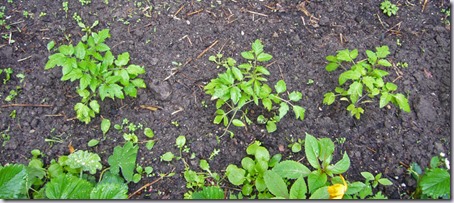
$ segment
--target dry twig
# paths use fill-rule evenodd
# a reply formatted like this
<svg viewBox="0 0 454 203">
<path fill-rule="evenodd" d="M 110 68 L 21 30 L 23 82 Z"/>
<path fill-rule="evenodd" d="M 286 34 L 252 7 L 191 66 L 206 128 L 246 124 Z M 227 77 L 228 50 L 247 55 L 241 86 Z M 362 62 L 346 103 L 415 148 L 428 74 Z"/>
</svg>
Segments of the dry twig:
<svg viewBox="0 0 454 203">
<path fill-rule="evenodd" d="M 212 44 L 200 53 L 197 57 L 197 59 L 201 58 L 205 53 L 215 45 L 219 42 L 218 41 L 217 38 Z"/>
</svg>

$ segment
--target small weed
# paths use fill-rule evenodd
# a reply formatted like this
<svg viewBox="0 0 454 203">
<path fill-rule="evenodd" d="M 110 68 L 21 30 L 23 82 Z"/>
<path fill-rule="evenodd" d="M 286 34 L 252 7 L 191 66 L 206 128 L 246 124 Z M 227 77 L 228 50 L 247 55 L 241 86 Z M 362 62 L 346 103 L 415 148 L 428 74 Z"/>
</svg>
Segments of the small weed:
<svg viewBox="0 0 454 203">
<path fill-rule="evenodd" d="M 398 67 L 404 68 L 408 68 L 408 63 L 406 62 L 399 62 L 395 65 Z"/>
<path fill-rule="evenodd" d="M 9 134 L 8 134 L 10 127 L 9 125 L 8 128 L 5 130 L 1 132 L 1 137 L 3 141 L 2 144 L 2 145 L 4 148 L 7 143 L 8 142 L 9 142 L 11 138 Z"/>
<path fill-rule="evenodd" d="M 392 3 L 388 0 L 386 0 L 382 2 L 381 1 L 380 8 L 384 14 L 389 15 L 387 16 L 396 15 L 397 13 L 397 12 L 399 9 L 396 5 Z"/>
<path fill-rule="evenodd" d="M 451 20 L 450 17 L 450 8 L 446 8 L 448 9 L 441 9 L 441 13 L 444 14 L 444 15 L 441 20 L 442 20 L 442 21 L 444 24 L 449 26 L 451 22 L 449 21 Z"/>
<path fill-rule="evenodd" d="M 6 75 L 4 80 L 3 78 L 3 84 L 6 84 L 11 78 L 12 73 L 13 75 L 13 70 L 10 68 L 6 68 L 4 69 L 0 69 L 0 74 L 5 73 Z"/>
<path fill-rule="evenodd" d="M 12 110 L 9 115 L 12 119 L 15 119 L 16 117 L 16 110 Z"/>
<path fill-rule="evenodd" d="M 64 1 L 63 3 L 62 1 L 62 5 L 64 12 L 65 10 L 66 16 L 67 18 L 67 14 L 69 9 L 68 5 L 68 1 Z"/>
<path fill-rule="evenodd" d="M 82 6 L 87 5 L 91 3 L 91 0 L 79 0 L 79 2 L 80 2 Z"/>
<path fill-rule="evenodd" d="M 179 127 L 180 125 L 178 121 L 171 121 L 171 124 L 175 126 L 175 127 Z"/>
</svg>

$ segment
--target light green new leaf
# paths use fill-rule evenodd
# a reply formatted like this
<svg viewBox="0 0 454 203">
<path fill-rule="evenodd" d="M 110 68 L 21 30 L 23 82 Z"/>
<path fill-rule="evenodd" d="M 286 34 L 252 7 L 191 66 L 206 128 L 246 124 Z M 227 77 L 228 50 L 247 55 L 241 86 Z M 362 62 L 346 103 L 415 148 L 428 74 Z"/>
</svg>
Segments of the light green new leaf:
<svg viewBox="0 0 454 203">
<path fill-rule="evenodd" d="M 268 121 L 266 124 L 266 128 L 268 133 L 271 133 L 277 130 L 277 127 L 274 121 Z"/>
<path fill-rule="evenodd" d="M 73 169 L 79 169 L 79 168 L 83 171 L 87 171 L 91 174 L 95 174 L 97 170 L 101 170 L 102 166 L 100 162 L 101 160 L 98 154 L 82 150 L 78 150 L 68 155 L 68 159 L 64 163 Z"/>
<path fill-rule="evenodd" d="M 275 87 L 276 91 L 278 94 L 281 93 L 285 92 L 286 90 L 286 84 L 284 80 L 280 80 L 276 83 Z"/>
<path fill-rule="evenodd" d="M 66 60 L 66 56 L 65 56 L 61 53 L 56 53 L 54 54 L 49 56 L 48 58 L 49 60 L 47 61 L 44 69 L 47 70 L 53 68 L 57 65 L 62 66 Z"/>
<path fill-rule="evenodd" d="M 389 91 L 393 91 L 397 90 L 397 85 L 395 85 L 395 84 L 391 82 L 387 82 L 385 85 L 386 89 Z"/>
<path fill-rule="evenodd" d="M 256 71 L 265 75 L 270 75 L 270 72 L 265 67 L 261 66 L 257 66 L 256 69 Z"/>
<path fill-rule="evenodd" d="M 392 65 L 390 62 L 385 59 L 379 59 L 377 63 L 379 65 L 386 67 L 391 67 Z"/>
<path fill-rule="evenodd" d="M 255 151 L 255 157 L 256 161 L 264 161 L 268 162 L 270 160 L 270 156 L 269 152 L 265 147 L 259 146 Z"/>
<path fill-rule="evenodd" d="M 283 178 L 294 179 L 296 179 L 300 177 L 307 177 L 311 172 L 307 167 L 300 163 L 292 160 L 286 160 L 276 164 L 272 170 L 278 174 Z"/>
<path fill-rule="evenodd" d="M 333 92 L 329 92 L 324 94 L 323 104 L 330 105 L 335 101 L 335 94 Z"/>
<path fill-rule="evenodd" d="M 314 192 L 312 194 L 309 198 L 310 199 L 329 199 L 328 186 L 323 186 L 325 187 L 322 187 L 318 189 Z"/>
<path fill-rule="evenodd" d="M 177 146 L 179 148 L 183 148 L 183 147 L 186 143 L 186 137 L 183 135 L 181 135 L 177 137 L 175 143 L 176 143 L 175 146 Z"/>
<path fill-rule="evenodd" d="M 230 183 L 237 186 L 242 185 L 245 179 L 245 175 L 246 171 L 244 169 L 240 168 L 239 168 L 235 165 L 231 164 L 230 163 L 226 169 L 226 174 Z"/>
<path fill-rule="evenodd" d="M 319 159 L 321 161 L 331 161 L 331 158 L 335 148 L 334 143 L 330 140 L 332 139 L 326 138 L 322 138 L 317 142 L 319 142 L 319 146 L 320 150 Z"/>
<path fill-rule="evenodd" d="M 67 56 L 69 56 L 73 55 L 74 51 L 74 49 L 73 45 L 69 44 L 71 45 L 61 45 L 59 48 L 59 52 Z"/>
<path fill-rule="evenodd" d="M 265 108 L 269 111 L 270 111 L 272 107 L 272 103 L 271 99 L 267 98 L 266 98 L 262 100 L 262 103 Z"/>
<path fill-rule="evenodd" d="M 335 70 L 339 67 L 339 64 L 334 62 L 329 63 L 328 65 L 326 65 L 325 69 L 329 72 L 331 72 Z"/>
<path fill-rule="evenodd" d="M 96 101 L 98 100 L 92 100 L 89 104 L 90 108 L 96 113 L 99 113 L 100 109 L 100 106 L 98 102 Z"/>
<path fill-rule="evenodd" d="M 81 60 L 85 58 L 86 51 L 85 48 L 84 44 L 81 42 L 79 42 L 75 48 L 74 50 L 76 58 L 81 59 Z"/>
<path fill-rule="evenodd" d="M 382 185 L 388 186 L 393 184 L 389 179 L 385 178 L 381 178 L 377 181 Z"/>
<path fill-rule="evenodd" d="M 257 56 L 263 52 L 263 47 L 264 47 L 262 43 L 261 44 L 261 40 L 257 39 L 252 43 L 251 48 L 252 46 L 252 50 L 256 56 Z"/>
<path fill-rule="evenodd" d="M 257 61 L 261 62 L 265 62 L 270 60 L 272 59 L 272 55 L 266 53 L 262 53 L 257 56 Z"/>
<path fill-rule="evenodd" d="M 104 119 L 106 118 L 102 119 L 101 125 L 101 129 L 104 136 L 107 133 L 110 128 L 111 124 L 111 121 L 108 119 Z"/>
<path fill-rule="evenodd" d="M 254 58 L 255 58 L 253 53 L 249 51 L 243 51 L 245 52 L 241 52 L 241 56 L 246 59 L 250 60 L 254 60 Z"/>
<path fill-rule="evenodd" d="M 137 75 L 145 73 L 145 69 L 142 67 L 141 66 L 132 64 L 133 65 L 129 65 L 126 70 L 130 75 L 137 76 Z"/>
<path fill-rule="evenodd" d="M 131 81 L 133 85 L 139 88 L 146 88 L 146 85 L 143 79 L 139 78 L 138 78 L 136 79 L 135 79 Z"/>
<path fill-rule="evenodd" d="M 368 60 L 370 64 L 375 64 L 377 60 L 377 56 L 373 51 L 367 50 L 366 51 L 366 55 L 368 56 Z"/>
<path fill-rule="evenodd" d="M 128 64 L 129 60 L 130 60 L 130 56 L 128 52 L 125 52 L 119 55 L 118 56 L 116 61 L 115 59 L 115 65 L 118 66 L 123 66 L 127 64 Z"/>
<path fill-rule="evenodd" d="M 378 47 L 376 47 L 376 54 L 378 58 L 383 59 L 381 58 L 385 58 L 390 54 L 389 50 L 389 47 L 385 45 L 384 46 Z"/>
<path fill-rule="evenodd" d="M 282 118 L 286 115 L 289 110 L 289 105 L 288 107 L 287 103 L 282 102 L 281 104 L 280 102 L 280 107 L 278 111 L 279 111 L 279 117 Z"/>
<path fill-rule="evenodd" d="M 362 78 L 362 83 L 370 90 L 374 89 L 374 85 L 375 79 L 373 77 L 369 76 L 366 76 Z"/>
<path fill-rule="evenodd" d="M 126 184 L 112 183 L 101 183 L 96 185 L 93 189 L 90 194 L 90 199 L 127 199 L 128 195 L 128 187 Z"/>
<path fill-rule="evenodd" d="M 0 169 L 0 199 L 10 199 L 25 198 L 25 195 L 28 189 L 26 185 L 27 183 L 27 174 L 24 165 L 13 164 L 11 165 L 7 165 Z"/>
<path fill-rule="evenodd" d="M 209 166 L 208 162 L 206 160 L 202 159 L 201 161 L 200 159 L 199 166 L 202 170 L 208 171 L 210 167 Z"/>
<path fill-rule="evenodd" d="M 117 146 L 114 149 L 114 151 L 112 155 L 108 157 L 108 162 L 110 166 L 110 171 L 114 174 L 119 174 L 121 167 L 121 170 L 122 174 L 126 181 L 130 182 L 131 181 L 132 181 L 134 170 L 136 163 L 136 159 L 139 146 L 133 144 L 133 143 L 129 141 L 125 143 L 123 147 Z"/>
<path fill-rule="evenodd" d="M 318 189 L 324 186 L 326 186 L 325 185 L 327 181 L 327 174 L 325 173 L 320 173 L 316 171 L 314 171 L 314 172 L 308 175 L 307 182 L 309 190 L 310 193 L 312 194 Z"/>
<path fill-rule="evenodd" d="M 230 97 L 234 104 L 237 104 L 241 97 L 241 91 L 238 87 L 234 86 L 235 87 L 230 88 Z"/>
<path fill-rule="evenodd" d="M 111 84 L 110 87 L 110 91 L 111 91 L 110 93 L 114 95 L 116 97 L 122 99 L 124 99 L 124 95 L 122 89 L 124 88 L 116 84 Z"/>
<path fill-rule="evenodd" d="M 358 98 L 362 96 L 363 89 L 363 85 L 359 82 L 355 81 L 349 86 L 348 93 L 350 96 L 351 102 L 355 104 L 358 99 Z"/>
<path fill-rule="evenodd" d="M 271 170 L 269 170 L 265 172 L 264 177 L 265 183 L 268 189 L 271 193 L 277 197 L 282 197 L 288 199 L 289 197 L 289 192 L 287 186 L 282 178 L 275 172 Z"/>
<path fill-rule="evenodd" d="M 160 156 L 161 160 L 161 161 L 165 161 L 169 162 L 173 160 L 173 158 L 175 158 L 174 154 L 171 152 L 168 152 L 164 153 L 164 154 Z"/>
<path fill-rule="evenodd" d="M 80 89 L 84 89 L 89 86 L 89 83 L 90 85 L 92 79 L 91 75 L 88 74 L 84 74 L 80 79 L 80 83 L 79 87 Z"/>
<path fill-rule="evenodd" d="M 306 112 L 305 108 L 295 105 L 293 107 L 293 111 L 295 115 L 296 119 L 304 120 L 305 116 L 305 110 Z"/>
<path fill-rule="evenodd" d="M 45 194 L 48 199 L 89 199 L 93 186 L 91 183 L 86 180 L 76 177 L 70 174 L 62 174 L 50 180 L 50 182 L 46 184 L 45 189 Z"/>
<path fill-rule="evenodd" d="M 343 85 L 347 80 L 356 80 L 360 78 L 361 77 L 361 73 L 357 72 L 359 71 L 347 70 L 349 71 L 346 71 L 339 75 L 339 85 Z"/>
<path fill-rule="evenodd" d="M 449 172 L 445 169 L 437 168 L 435 168 L 426 173 L 421 179 L 420 183 L 423 194 L 425 194 L 436 199 L 446 194 L 450 194 L 450 180 L 451 180 Z"/>
<path fill-rule="evenodd" d="M 155 137 L 154 136 L 154 133 L 152 129 L 147 127 L 147 128 L 144 129 L 144 133 L 146 137 L 151 138 Z"/>
<path fill-rule="evenodd" d="M 53 40 L 51 41 L 47 44 L 47 50 L 50 51 L 54 48 L 55 44 L 55 41 Z"/>
<path fill-rule="evenodd" d="M 237 119 L 233 119 L 232 122 L 233 125 L 239 127 L 244 127 L 245 125 L 241 120 Z"/>
<path fill-rule="evenodd" d="M 154 140 L 150 140 L 146 142 L 146 147 L 149 151 L 150 150 L 154 147 L 155 143 L 155 141 Z"/>
<path fill-rule="evenodd" d="M 236 67 L 232 67 L 232 72 L 236 79 L 240 81 L 243 80 L 243 76 L 244 77 L 240 70 Z"/>
<path fill-rule="evenodd" d="M 395 94 L 394 97 L 400 109 L 401 109 L 406 112 L 410 112 L 411 111 L 410 108 L 408 101 L 408 100 L 403 94 L 397 93 L 399 94 Z"/>
<path fill-rule="evenodd" d="M 110 29 L 104 29 L 102 30 L 97 33 L 98 35 L 98 43 L 101 43 L 105 41 L 105 39 L 106 39 L 110 37 L 109 30 Z"/>
<path fill-rule="evenodd" d="M 289 94 L 289 99 L 292 101 L 296 102 L 302 99 L 302 93 L 300 92 L 294 91 Z"/>
<path fill-rule="evenodd" d="M 202 191 L 200 191 L 192 193 L 192 199 L 202 199 L 209 200 L 220 199 L 224 199 L 224 191 L 218 186 L 206 186 L 208 187 L 203 187 Z"/>
<path fill-rule="evenodd" d="M 290 193 L 289 198 L 292 199 L 306 199 L 307 187 L 303 177 L 299 177 L 293 184 L 290 189 Z"/>
<path fill-rule="evenodd" d="M 364 172 L 359 173 L 366 179 L 366 181 L 374 180 L 375 178 L 373 174 L 369 172 L 366 171 Z"/>
<path fill-rule="evenodd" d="M 347 171 L 350 166 L 350 160 L 346 152 L 345 152 L 342 159 L 335 164 L 333 165 L 329 165 L 328 168 L 329 171 L 334 174 L 341 174 Z"/>
<path fill-rule="evenodd" d="M 318 142 L 316 138 L 311 135 L 307 133 L 306 132 L 305 145 L 305 153 L 308 160 L 312 167 L 319 169 L 320 167 L 320 165 L 318 161 L 319 153 L 320 151 Z"/>
<path fill-rule="evenodd" d="M 95 139 L 91 139 L 87 144 L 88 147 L 93 147 L 99 144 L 99 140 Z"/>
</svg>

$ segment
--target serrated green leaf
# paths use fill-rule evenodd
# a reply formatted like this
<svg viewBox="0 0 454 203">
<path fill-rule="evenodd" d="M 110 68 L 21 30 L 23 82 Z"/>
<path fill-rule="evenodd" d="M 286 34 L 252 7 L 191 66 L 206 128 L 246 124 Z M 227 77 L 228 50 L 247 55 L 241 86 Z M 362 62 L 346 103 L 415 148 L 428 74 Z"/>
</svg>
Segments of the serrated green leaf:
<svg viewBox="0 0 454 203">
<path fill-rule="evenodd" d="M 133 144 L 133 143 L 129 141 L 125 143 L 123 147 L 120 146 L 116 146 L 112 155 L 108 157 L 108 162 L 110 166 L 110 171 L 114 174 L 119 174 L 121 168 L 121 172 L 126 181 L 128 182 L 132 181 L 135 165 L 136 167 L 136 161 L 138 149 L 139 148 L 138 146 Z"/>
<path fill-rule="evenodd" d="M 333 92 L 329 92 L 324 94 L 323 104 L 330 105 L 335 101 L 335 94 Z"/>
<path fill-rule="evenodd" d="M 108 131 L 109 130 L 111 125 L 111 121 L 108 119 L 102 119 L 101 125 L 101 129 L 104 136 Z"/>
<path fill-rule="evenodd" d="M 434 198 L 434 199 L 438 199 L 440 197 L 444 195 L 450 194 L 450 175 L 449 173 L 446 169 L 436 168 L 427 172 L 421 179 L 420 185 L 422 190 L 422 193 Z"/>
<path fill-rule="evenodd" d="M 371 64 L 375 64 L 377 60 L 378 59 L 376 54 L 372 51 L 368 50 L 366 50 L 366 54 L 368 58 L 369 63 Z"/>
<path fill-rule="evenodd" d="M 286 84 L 284 80 L 280 80 L 276 83 L 275 88 L 275 89 L 278 94 L 281 93 L 285 92 L 286 90 Z"/>
<path fill-rule="evenodd" d="M 389 74 L 388 72 L 380 69 L 374 69 L 371 74 L 373 76 L 379 78 L 381 78 Z"/>
<path fill-rule="evenodd" d="M 75 53 L 76 58 L 81 59 L 81 60 L 85 58 L 85 55 L 86 53 L 84 44 L 81 42 L 79 42 L 75 48 L 74 51 L 74 55 Z"/>
<path fill-rule="evenodd" d="M 241 52 L 241 56 L 246 59 L 250 60 L 254 60 L 255 58 L 253 53 L 249 51 L 243 51 L 245 52 Z"/>
<path fill-rule="evenodd" d="M 269 170 L 264 173 L 264 177 L 265 183 L 268 189 L 271 193 L 277 197 L 282 197 L 288 199 L 289 197 L 289 192 L 287 186 L 284 181 L 276 172 Z"/>
<path fill-rule="evenodd" d="M 74 54 L 74 49 L 73 45 L 69 44 L 71 45 L 61 45 L 59 48 L 59 52 L 67 56 L 70 56 Z"/>
<path fill-rule="evenodd" d="M 270 72 L 265 67 L 261 66 L 257 66 L 256 69 L 256 71 L 265 75 L 270 75 Z"/>
<path fill-rule="evenodd" d="M 99 113 L 100 109 L 100 106 L 98 102 L 96 101 L 98 100 L 92 100 L 89 104 L 90 108 L 96 113 Z"/>
<path fill-rule="evenodd" d="M 304 120 L 305 116 L 305 110 L 306 112 L 305 108 L 295 105 L 293 107 L 293 111 L 295 115 L 296 120 L 297 119 Z"/>
<path fill-rule="evenodd" d="M 377 63 L 379 65 L 386 67 L 391 67 L 392 65 L 390 62 L 385 59 L 379 59 Z"/>
<path fill-rule="evenodd" d="M 26 194 L 28 189 L 26 185 L 27 185 L 27 173 L 24 165 L 14 164 L 10 164 L 12 165 L 7 165 L 0 169 L 0 199 L 9 199 L 26 198 L 25 194 Z"/>
<path fill-rule="evenodd" d="M 110 92 L 108 93 L 112 94 L 116 97 L 122 99 L 124 99 L 124 95 L 122 89 L 124 88 L 116 84 L 111 84 L 110 87 Z"/>
<path fill-rule="evenodd" d="M 283 102 L 281 104 L 280 102 L 280 107 L 278 111 L 279 111 L 279 117 L 282 118 L 288 113 L 289 109 L 289 107 L 287 103 Z"/>
<path fill-rule="evenodd" d="M 369 76 L 366 76 L 362 78 L 362 83 L 370 90 L 374 89 L 374 85 L 375 79 L 373 77 Z"/>
<path fill-rule="evenodd" d="M 55 44 L 55 41 L 53 40 L 51 41 L 47 44 L 47 50 L 50 51 L 54 48 Z"/>
<path fill-rule="evenodd" d="M 281 162 L 280 162 L 274 166 L 273 171 L 280 175 L 280 177 L 285 178 L 292 179 L 296 179 L 300 177 L 307 177 L 311 172 L 307 167 L 300 163 L 292 160 L 286 160 Z"/>
<path fill-rule="evenodd" d="M 265 108 L 269 111 L 271 110 L 272 106 L 272 101 L 268 98 L 266 98 L 262 100 L 262 103 Z"/>
<path fill-rule="evenodd" d="M 357 99 L 362 96 L 363 89 L 363 85 L 359 82 L 354 81 L 349 87 L 348 92 L 349 96 L 350 94 L 350 99 L 352 103 L 356 103 Z"/>
<path fill-rule="evenodd" d="M 339 67 L 339 64 L 334 62 L 333 62 L 331 63 L 330 63 L 325 67 L 326 71 L 331 72 L 335 70 Z"/>
<path fill-rule="evenodd" d="M 192 199 L 204 199 L 209 200 L 220 199 L 224 199 L 224 191 L 218 186 L 206 186 L 208 187 L 203 187 L 202 191 L 200 191 L 192 193 Z"/>
<path fill-rule="evenodd" d="M 110 29 L 104 29 L 102 30 L 97 33 L 98 35 L 98 43 L 101 43 L 105 41 L 105 39 L 106 39 L 110 37 L 109 30 Z"/>
<path fill-rule="evenodd" d="M 79 168 L 83 171 L 87 171 L 91 174 L 95 174 L 97 170 L 101 170 L 102 166 L 100 162 L 101 160 L 98 154 L 82 150 L 77 150 L 69 155 L 68 154 L 68 158 L 65 162 L 66 165 L 73 169 L 79 169 Z"/>
<path fill-rule="evenodd" d="M 236 86 L 231 88 L 230 89 L 230 99 L 234 102 L 232 103 L 237 104 L 239 100 L 241 97 L 241 90 L 237 87 Z"/>
<path fill-rule="evenodd" d="M 66 60 L 66 56 L 65 56 L 61 53 L 56 53 L 54 54 L 49 56 L 44 69 L 47 70 L 53 68 L 57 65 L 62 66 Z"/>
<path fill-rule="evenodd" d="M 89 182 L 87 180 L 81 179 L 70 174 L 63 174 L 59 176 L 50 180 L 50 182 L 46 184 L 45 189 L 45 194 L 48 199 L 90 199 L 90 192 L 92 191 L 93 185 Z"/>
<path fill-rule="evenodd" d="M 302 93 L 300 92 L 294 91 L 289 94 L 289 99 L 292 101 L 296 102 L 302 99 Z"/>
<path fill-rule="evenodd" d="M 397 85 L 393 84 L 395 83 L 387 82 L 385 85 L 386 89 L 389 91 L 393 91 L 397 90 Z"/>
<path fill-rule="evenodd" d="M 260 53 L 257 57 L 257 61 L 262 62 L 266 62 L 272 59 L 272 55 L 265 53 Z"/>
<path fill-rule="evenodd" d="M 406 112 L 410 112 L 411 111 L 410 108 L 407 98 L 402 94 L 399 93 L 394 95 L 394 99 L 395 99 L 400 109 L 401 109 Z"/>
<path fill-rule="evenodd" d="M 234 67 L 231 68 L 232 72 L 236 79 L 240 81 L 243 80 L 243 76 L 244 77 L 240 70 L 238 68 Z"/>
<path fill-rule="evenodd" d="M 361 77 L 361 73 L 357 72 L 358 71 L 349 70 L 344 72 L 339 75 L 339 85 L 343 85 L 347 80 L 356 80 L 360 78 Z"/>
<path fill-rule="evenodd" d="M 112 183 L 100 183 L 102 184 L 97 184 L 93 189 L 90 194 L 90 199 L 127 199 L 128 197 L 128 187 L 126 184 Z"/>
<path fill-rule="evenodd" d="M 306 199 L 307 187 L 303 177 L 300 177 L 294 182 L 290 189 L 289 199 Z"/>
<path fill-rule="evenodd" d="M 376 54 L 378 58 L 385 58 L 390 54 L 389 49 L 389 47 L 385 45 L 386 46 L 376 47 Z"/>
<path fill-rule="evenodd" d="M 87 144 L 88 147 L 93 147 L 99 144 L 99 140 L 95 139 L 91 139 Z"/>
<path fill-rule="evenodd" d="M 115 65 L 118 66 L 122 66 L 127 65 L 130 59 L 130 56 L 128 52 L 125 52 L 119 55 L 118 56 L 116 61 L 115 59 Z"/>
<path fill-rule="evenodd" d="M 262 43 L 261 44 L 261 40 L 257 39 L 252 43 L 251 48 L 252 46 L 252 50 L 256 56 L 257 56 L 263 52 L 263 47 L 264 47 Z"/>
<path fill-rule="evenodd" d="M 244 127 L 245 125 L 241 120 L 237 119 L 233 119 L 232 122 L 233 125 L 239 127 Z"/>
<path fill-rule="evenodd" d="M 146 85 L 143 79 L 139 78 L 135 79 L 130 82 L 135 86 L 139 88 L 146 88 Z"/>
<path fill-rule="evenodd" d="M 277 130 L 277 127 L 274 121 L 268 121 L 266 124 L 266 128 L 268 133 L 271 133 Z"/>
<path fill-rule="evenodd" d="M 133 65 L 129 65 L 126 70 L 127 70 L 128 73 L 134 76 L 138 76 L 137 75 L 145 73 L 145 69 L 142 67 L 141 66 L 132 64 Z"/>
</svg>

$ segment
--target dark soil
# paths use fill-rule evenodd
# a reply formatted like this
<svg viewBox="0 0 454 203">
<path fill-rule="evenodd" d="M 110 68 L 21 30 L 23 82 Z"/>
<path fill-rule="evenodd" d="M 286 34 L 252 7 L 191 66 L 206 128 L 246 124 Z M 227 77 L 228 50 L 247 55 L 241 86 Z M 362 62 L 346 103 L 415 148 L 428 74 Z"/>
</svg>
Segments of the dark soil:
<svg viewBox="0 0 454 203">
<path fill-rule="evenodd" d="M 77 1 L 69 1 L 68 15 L 63 11 L 62 1 L 15 0 L 12 4 L 2 0 L 8 24 L 14 24 L 10 30 L 0 27 L 2 36 L 11 32 L 14 43 L 9 44 L 7 39 L 0 39 L 0 68 L 11 67 L 15 73 L 9 82 L 0 86 L 1 104 L 48 104 L 52 107 L 0 107 L 0 132 L 10 136 L 0 148 L 0 164 L 13 163 L 27 163 L 32 149 L 40 149 L 45 155 L 44 162 L 69 153 L 68 143 L 78 149 L 99 153 L 105 166 L 114 147 L 123 143 L 122 135 L 112 128 L 107 134 L 107 138 L 94 148 L 87 147 L 88 140 L 103 138 L 100 128 L 101 116 L 110 119 L 114 125 L 125 118 L 153 129 L 158 140 L 151 152 L 140 144 L 138 163 L 143 166 L 152 166 L 156 174 L 169 172 L 174 168 L 176 176 L 164 179 L 133 198 L 170 199 L 182 199 L 186 190 L 183 175 L 184 165 L 180 160 L 169 163 L 160 162 L 159 156 L 168 151 L 176 153 L 175 138 L 185 134 L 190 149 L 197 157 L 189 161 L 189 154 L 185 157 L 193 170 L 198 170 L 198 159 L 208 159 L 214 149 L 219 149 L 220 153 L 209 161 L 212 170 L 220 172 L 230 163 L 239 165 L 247 146 L 257 139 L 274 154 L 279 152 L 279 145 L 284 146 L 283 157 L 300 160 L 304 153 L 292 154 L 287 146 L 291 139 L 304 138 L 306 132 L 317 137 L 346 138 L 345 143 L 337 145 L 335 161 L 339 159 L 341 152 L 346 151 L 351 159 L 351 166 L 345 175 L 349 181 L 362 180 L 361 171 L 381 172 L 395 184 L 390 187 L 379 188 L 391 199 L 408 199 L 416 183 L 406 172 L 406 166 L 415 161 L 426 167 L 431 157 L 444 151 L 451 158 L 451 34 L 451 28 L 443 20 L 442 8 L 451 8 L 448 0 L 434 1 L 400 0 L 394 1 L 400 8 L 397 16 L 386 17 L 379 8 L 380 1 L 294 1 L 274 0 L 252 1 L 230 1 L 128 0 L 109 0 L 109 6 L 102 0 L 92 0 L 91 4 L 83 6 Z M 254 39 L 261 39 L 265 46 L 265 51 L 273 55 L 269 80 L 271 85 L 283 78 L 287 83 L 287 89 L 301 91 L 304 99 L 299 103 L 307 109 L 305 121 L 295 120 L 292 112 L 281 121 L 276 132 L 269 134 L 263 125 L 252 125 L 245 128 L 232 127 L 235 137 L 224 136 L 217 142 L 216 137 L 222 134 L 223 126 L 213 124 L 215 104 L 203 90 L 203 86 L 222 70 L 207 60 L 209 56 L 219 52 L 240 60 L 240 51 L 249 50 Z M 132 63 L 146 66 L 144 78 L 148 87 L 139 91 L 136 99 L 113 100 L 107 99 L 101 103 L 101 114 L 87 125 L 75 119 L 74 106 L 80 99 L 75 91 L 77 84 L 60 80 L 62 69 L 43 70 L 49 54 L 45 46 L 53 39 L 59 45 L 78 42 L 83 33 L 71 16 L 76 11 L 87 24 L 100 20 L 95 30 L 110 28 L 112 37 L 106 41 L 115 55 L 129 51 Z M 378 109 L 378 101 L 364 105 L 365 112 L 358 121 L 345 110 L 347 103 L 341 101 L 329 106 L 322 105 L 323 95 L 336 87 L 339 72 L 327 73 L 325 57 L 339 50 L 357 48 L 364 59 L 364 51 L 382 45 L 390 46 L 389 60 L 393 63 L 408 62 L 408 68 L 389 67 L 387 79 L 398 84 L 398 91 L 408 96 L 412 113 L 404 113 L 391 104 L 388 108 Z M 130 192 L 134 191 L 158 177 L 145 177 L 137 184 L 130 184 Z M 6 103 L 5 98 L 18 85 L 22 89 L 13 101 Z M 142 109 L 139 105 L 150 105 L 162 107 L 158 112 Z M 149 18 L 143 10 L 148 6 L 154 7 Z M 26 77 L 22 83 L 14 76 L 22 72 Z M 263 109 L 251 107 L 252 115 L 258 115 Z M 61 142 L 45 142 L 46 138 L 61 138 Z M 199 58 L 198 56 L 216 41 L 215 45 Z M 33 14 L 33 18 L 23 16 L 23 10 Z M 14 109 L 17 115 L 14 119 L 9 116 Z M 179 69 L 170 77 L 173 68 Z M 179 62 L 182 66 L 176 66 L 171 62 Z M 41 11 L 48 15 L 39 17 Z M 400 39 L 401 45 L 397 45 L 396 39 Z M 310 78 L 314 84 L 306 84 Z M 136 2 L 143 2 L 139 8 Z M 175 120 L 180 126 L 173 125 Z M 146 138 L 140 133 L 140 139 Z"/>
</svg>

